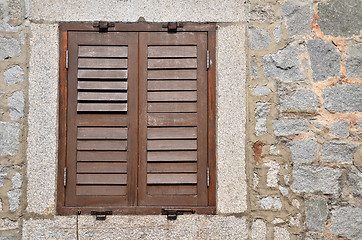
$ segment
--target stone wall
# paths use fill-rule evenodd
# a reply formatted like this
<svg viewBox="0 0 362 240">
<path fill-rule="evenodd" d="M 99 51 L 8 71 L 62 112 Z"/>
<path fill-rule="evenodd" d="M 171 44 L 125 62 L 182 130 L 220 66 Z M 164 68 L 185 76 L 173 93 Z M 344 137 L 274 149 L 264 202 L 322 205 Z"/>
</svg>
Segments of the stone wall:
<svg viewBox="0 0 362 240">
<path fill-rule="evenodd" d="M 186 0 L 176 1 L 172 6 L 168 0 L 155 1 L 112 0 L 108 1 L 0 0 L 0 240 L 29 239 L 84 239 L 260 239 L 294 240 L 299 239 L 362 239 L 362 110 L 362 6 L 359 0 L 228 0 L 222 1 L 206 0 L 196 1 Z M 140 17 L 151 22 L 170 21 L 217 22 L 217 174 L 218 178 L 217 199 L 217 215 L 210 216 L 194 215 L 179 216 L 177 221 L 167 221 L 165 216 L 109 216 L 105 222 L 95 221 L 94 216 L 57 216 L 55 212 L 57 151 L 58 38 L 57 27 L 59 21 L 84 21 L 103 20 L 135 23 Z"/>
</svg>

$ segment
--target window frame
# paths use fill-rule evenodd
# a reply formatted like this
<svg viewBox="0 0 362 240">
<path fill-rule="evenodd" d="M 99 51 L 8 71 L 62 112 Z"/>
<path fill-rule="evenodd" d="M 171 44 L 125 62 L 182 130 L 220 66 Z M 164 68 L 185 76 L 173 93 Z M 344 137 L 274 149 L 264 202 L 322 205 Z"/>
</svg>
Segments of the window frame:
<svg viewBox="0 0 362 240">
<path fill-rule="evenodd" d="M 210 65 L 207 74 L 207 122 L 208 144 L 207 148 L 208 156 L 207 158 L 209 170 L 208 206 L 202 207 L 192 206 L 188 207 L 166 206 L 121 206 L 113 207 L 109 206 L 103 207 L 71 207 L 65 206 L 65 191 L 64 182 L 66 162 L 66 155 L 67 107 L 67 81 L 68 71 L 66 68 L 66 54 L 68 38 L 68 32 L 75 31 L 96 32 L 99 30 L 90 22 L 85 22 L 81 23 L 73 22 L 59 23 L 59 39 L 60 43 L 59 52 L 59 110 L 58 155 L 57 188 L 57 215 L 75 215 L 80 209 L 82 214 L 90 214 L 91 211 L 111 211 L 115 214 L 137 214 L 141 215 L 152 214 L 161 214 L 161 210 L 165 208 L 170 209 L 193 209 L 198 214 L 216 214 L 216 117 L 216 94 L 215 90 L 216 78 L 215 49 L 216 50 L 216 23 L 186 23 L 180 28 L 176 30 L 180 32 L 207 32 L 207 48 L 209 52 Z M 110 32 L 168 32 L 167 23 L 116 23 L 107 30 Z"/>
</svg>

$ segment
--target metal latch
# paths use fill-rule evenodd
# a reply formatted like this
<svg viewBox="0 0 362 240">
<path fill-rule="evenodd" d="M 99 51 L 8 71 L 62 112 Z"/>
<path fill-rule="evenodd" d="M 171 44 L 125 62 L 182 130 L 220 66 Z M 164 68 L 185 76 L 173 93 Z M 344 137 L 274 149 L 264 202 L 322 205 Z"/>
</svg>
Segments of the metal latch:
<svg viewBox="0 0 362 240">
<path fill-rule="evenodd" d="M 96 212 L 98 211 L 91 211 L 91 215 L 95 215 L 96 216 L 96 220 L 100 220 L 102 221 L 106 220 L 106 216 L 108 215 L 112 215 L 112 211 Z"/>
<path fill-rule="evenodd" d="M 178 215 L 183 215 L 185 213 L 189 213 L 194 214 L 195 212 L 195 210 L 191 209 L 162 209 L 162 215 L 167 215 L 167 220 L 176 220 Z"/>
<path fill-rule="evenodd" d="M 168 22 L 166 26 L 166 24 L 162 25 L 163 28 L 168 28 L 168 31 L 173 32 L 177 32 L 177 28 L 183 28 L 183 23 L 172 22 Z"/>
<path fill-rule="evenodd" d="M 111 27 L 115 27 L 115 23 L 114 22 L 110 22 L 100 21 L 99 22 L 95 22 L 93 23 L 93 27 L 98 28 L 99 28 L 99 31 L 103 31 L 104 32 L 108 31 L 108 28 Z"/>
</svg>

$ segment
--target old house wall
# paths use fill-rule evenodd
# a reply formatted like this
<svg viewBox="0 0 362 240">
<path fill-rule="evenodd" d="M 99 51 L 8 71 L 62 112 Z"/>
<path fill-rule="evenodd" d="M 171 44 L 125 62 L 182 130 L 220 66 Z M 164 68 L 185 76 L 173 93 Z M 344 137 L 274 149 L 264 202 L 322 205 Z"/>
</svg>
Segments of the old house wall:
<svg viewBox="0 0 362 240">
<path fill-rule="evenodd" d="M 359 0 L 259 0 L 239 1 L 233 0 L 217 1 L 211 0 L 153 1 L 116 0 L 102 1 L 0 0 L 0 240 L 25 239 L 88 239 L 139 239 L 326 239 L 362 239 L 362 209 L 362 67 L 362 6 Z M 55 212 L 56 187 L 58 91 L 58 22 L 63 21 L 100 21 L 137 22 L 140 18 L 150 22 L 185 21 L 218 23 L 217 38 L 217 214 L 212 216 L 194 215 L 179 216 L 177 221 L 167 221 L 165 216 L 109 216 L 105 222 L 95 221 L 94 216 L 57 216 Z"/>
</svg>

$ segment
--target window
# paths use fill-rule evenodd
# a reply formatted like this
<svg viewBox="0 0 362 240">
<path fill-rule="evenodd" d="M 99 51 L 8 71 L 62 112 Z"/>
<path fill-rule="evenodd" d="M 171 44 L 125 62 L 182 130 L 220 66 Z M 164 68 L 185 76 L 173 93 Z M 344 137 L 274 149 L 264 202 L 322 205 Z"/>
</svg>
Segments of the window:
<svg viewBox="0 0 362 240">
<path fill-rule="evenodd" d="M 199 213 L 215 213 L 215 66 L 215 24 L 209 24 L 125 24 L 117 23 L 110 26 L 106 23 L 99 24 L 101 28 L 89 23 L 65 23 L 60 25 L 60 80 L 59 157 L 57 210 L 59 214 L 75 214 L 79 208 L 86 214 L 92 211 L 111 211 L 115 214 L 160 214 L 162 209 L 192 209 Z"/>
</svg>

